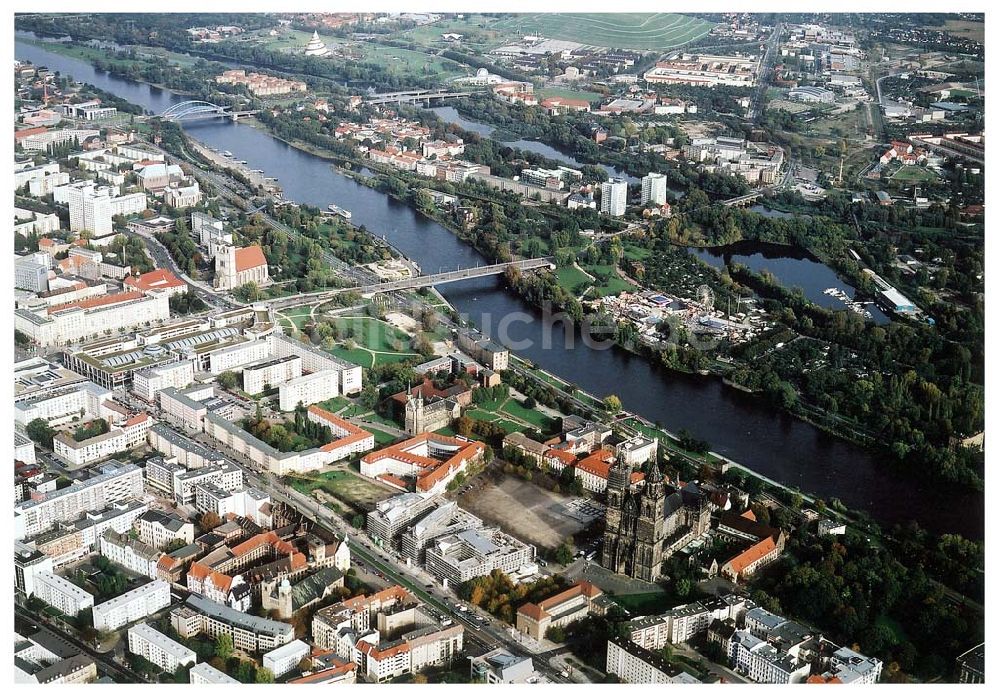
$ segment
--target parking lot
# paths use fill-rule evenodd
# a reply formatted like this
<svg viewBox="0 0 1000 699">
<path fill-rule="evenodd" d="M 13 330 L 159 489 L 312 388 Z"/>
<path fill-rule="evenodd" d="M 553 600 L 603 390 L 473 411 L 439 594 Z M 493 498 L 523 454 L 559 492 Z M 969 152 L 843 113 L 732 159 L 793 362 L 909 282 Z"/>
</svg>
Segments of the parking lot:
<svg viewBox="0 0 1000 699">
<path fill-rule="evenodd" d="M 532 483 L 511 477 L 505 477 L 498 482 L 490 482 L 461 494 L 458 499 L 460 506 L 482 518 L 485 522 L 498 525 L 516 538 L 546 549 L 558 547 L 566 538 L 580 532 L 599 514 L 584 504 L 591 501 L 572 496 L 555 494 Z"/>
</svg>

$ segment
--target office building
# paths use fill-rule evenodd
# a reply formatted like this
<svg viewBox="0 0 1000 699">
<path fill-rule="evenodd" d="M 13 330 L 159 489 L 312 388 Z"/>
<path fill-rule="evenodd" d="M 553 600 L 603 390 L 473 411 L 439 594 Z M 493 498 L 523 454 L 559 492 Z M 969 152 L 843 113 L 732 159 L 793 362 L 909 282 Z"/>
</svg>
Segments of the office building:
<svg viewBox="0 0 1000 699">
<path fill-rule="evenodd" d="M 84 299 L 53 306 L 31 310 L 20 308 L 15 311 L 15 327 L 41 345 L 65 344 L 101 335 L 129 331 L 146 324 L 167 320 L 170 315 L 168 294 L 144 295 L 140 292 L 131 291 Z"/>
<path fill-rule="evenodd" d="M 481 528 L 468 530 L 438 538 L 426 551 L 426 570 L 446 585 L 456 587 L 470 579 L 499 570 L 508 574 L 532 563 L 535 557 L 535 546 L 520 542 L 497 528 Z"/>
<path fill-rule="evenodd" d="M 534 670 L 532 659 L 528 657 L 515 655 L 503 647 L 498 647 L 482 655 L 470 658 L 470 677 L 473 682 L 488 684 L 519 684 L 538 681 L 540 677 Z"/>
<path fill-rule="evenodd" d="M 40 573 L 53 573 L 53 560 L 41 552 L 19 541 L 15 541 L 14 563 L 15 567 L 15 589 L 29 596 L 35 594 L 35 576 Z"/>
<path fill-rule="evenodd" d="M 398 550 L 400 542 L 399 538 L 408 527 L 440 504 L 439 500 L 420 493 L 403 493 L 377 503 L 375 509 L 367 513 L 366 533 L 377 545 Z"/>
<path fill-rule="evenodd" d="M 162 554 L 159 549 L 143 542 L 132 539 L 128 534 L 120 533 L 113 530 L 107 530 L 101 534 L 98 540 L 98 547 L 101 554 L 112 562 L 126 569 L 147 577 L 153 578 L 157 577 L 157 566 Z"/>
<path fill-rule="evenodd" d="M 159 366 L 137 371 L 133 374 L 133 392 L 148 402 L 155 402 L 157 394 L 165 389 L 170 388 L 182 389 L 194 381 L 194 364 L 188 360 L 180 360 Z"/>
<path fill-rule="evenodd" d="M 172 513 L 155 510 L 149 510 L 141 515 L 136 521 L 136 528 L 138 532 L 139 541 L 158 550 L 171 541 L 180 540 L 187 544 L 194 543 L 194 526 L 192 522 L 181 519 Z"/>
<path fill-rule="evenodd" d="M 622 684 L 699 684 L 698 680 L 689 674 L 676 668 L 660 654 L 645 649 L 626 639 L 608 639 L 606 673 L 617 675 Z"/>
<path fill-rule="evenodd" d="M 326 370 L 335 370 L 338 375 L 338 385 L 339 393 L 343 395 L 353 395 L 359 393 L 362 389 L 362 370 L 360 366 L 338 358 L 329 353 L 304 343 L 280 332 L 271 334 L 267 339 L 271 354 L 277 357 L 285 357 L 291 355 L 296 355 L 300 357 L 302 371 L 312 374 Z"/>
<path fill-rule="evenodd" d="M 43 292 L 48 290 L 48 283 L 49 265 L 38 261 L 34 255 L 15 257 L 14 276 L 15 288 L 35 292 Z"/>
</svg>

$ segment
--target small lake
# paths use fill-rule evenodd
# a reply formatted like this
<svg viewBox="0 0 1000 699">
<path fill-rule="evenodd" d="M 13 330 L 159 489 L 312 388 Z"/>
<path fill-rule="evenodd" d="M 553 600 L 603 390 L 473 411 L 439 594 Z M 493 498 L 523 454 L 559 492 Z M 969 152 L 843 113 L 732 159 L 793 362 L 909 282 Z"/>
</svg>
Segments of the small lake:
<svg viewBox="0 0 1000 699">
<path fill-rule="evenodd" d="M 578 169 L 589 164 L 578 161 L 569 154 L 552 146 L 542 142 L 524 139 L 513 141 L 502 141 L 508 146 L 535 153 Z M 491 125 L 464 118 L 454 107 L 445 106 L 428 108 L 444 121 L 452 123 L 466 130 L 477 134 L 485 138 L 490 138 L 496 129 Z M 605 170 L 609 176 L 623 178 L 631 184 L 639 183 L 640 179 L 625 173 L 617 168 L 600 164 L 592 164 Z"/>
<path fill-rule="evenodd" d="M 817 259 L 806 250 L 797 247 L 750 241 L 742 241 L 734 244 L 711 248 L 688 248 L 695 256 L 718 269 L 723 269 L 732 262 L 743 264 L 755 272 L 769 271 L 784 287 L 801 289 L 808 300 L 819 306 L 833 310 L 846 310 L 848 305 L 840 298 L 825 292 L 829 289 L 839 289 L 851 299 L 855 298 L 855 288 L 840 279 L 832 269 Z M 875 323 L 881 325 L 887 324 L 890 320 L 873 302 L 865 306 Z M 780 214 L 784 217 L 793 216 L 784 212 L 769 210 L 774 214 Z"/>
</svg>

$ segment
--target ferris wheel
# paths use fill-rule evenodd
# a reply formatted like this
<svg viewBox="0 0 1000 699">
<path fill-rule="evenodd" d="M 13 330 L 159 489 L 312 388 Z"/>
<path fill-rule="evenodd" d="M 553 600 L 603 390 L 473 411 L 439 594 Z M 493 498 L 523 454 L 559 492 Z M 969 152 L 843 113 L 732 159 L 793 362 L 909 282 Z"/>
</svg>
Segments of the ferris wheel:
<svg viewBox="0 0 1000 699">
<path fill-rule="evenodd" d="M 707 310 L 713 309 L 715 304 L 715 298 L 714 293 L 708 285 L 703 284 L 698 287 L 696 292 L 699 303 Z"/>
</svg>

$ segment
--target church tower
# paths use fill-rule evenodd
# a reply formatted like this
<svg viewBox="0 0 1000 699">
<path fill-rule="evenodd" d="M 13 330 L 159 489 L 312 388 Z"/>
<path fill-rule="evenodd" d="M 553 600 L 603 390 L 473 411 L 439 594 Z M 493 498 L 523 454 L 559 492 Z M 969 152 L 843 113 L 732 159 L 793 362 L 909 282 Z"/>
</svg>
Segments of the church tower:
<svg viewBox="0 0 1000 699">
<path fill-rule="evenodd" d="M 651 467 L 642 490 L 635 493 L 631 487 L 631 470 L 620 456 L 608 474 L 606 526 L 601 562 L 602 566 L 616 573 L 652 582 L 658 579 L 662 567 L 665 536 L 665 503 L 666 499 L 663 476 L 654 462 Z"/>
<path fill-rule="evenodd" d="M 645 484 L 639 500 L 639 512 L 636 527 L 637 541 L 633 576 L 651 582 L 659 577 L 663 561 L 663 548 L 665 537 L 665 493 L 663 476 L 654 460 L 647 475 Z"/>
<path fill-rule="evenodd" d="M 216 289 L 227 290 L 234 288 L 239 285 L 237 283 L 238 275 L 236 261 L 236 247 L 232 245 L 218 245 L 215 258 L 215 281 L 214 285 Z"/>
<path fill-rule="evenodd" d="M 634 510 L 633 495 L 630 488 L 630 470 L 620 456 L 613 465 L 608 474 L 608 484 L 606 492 L 607 506 L 605 517 L 606 525 L 601 560 L 601 565 L 611 571 L 623 574 L 630 574 L 626 569 L 626 564 L 631 557 L 631 549 L 634 543 Z"/>
<path fill-rule="evenodd" d="M 424 401 L 420 392 L 418 391 L 417 395 L 409 395 L 406 400 L 404 427 L 406 432 L 411 435 L 416 435 L 423 432 L 425 423 L 424 414 Z"/>
</svg>

